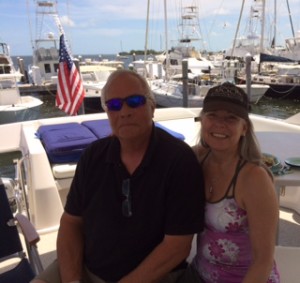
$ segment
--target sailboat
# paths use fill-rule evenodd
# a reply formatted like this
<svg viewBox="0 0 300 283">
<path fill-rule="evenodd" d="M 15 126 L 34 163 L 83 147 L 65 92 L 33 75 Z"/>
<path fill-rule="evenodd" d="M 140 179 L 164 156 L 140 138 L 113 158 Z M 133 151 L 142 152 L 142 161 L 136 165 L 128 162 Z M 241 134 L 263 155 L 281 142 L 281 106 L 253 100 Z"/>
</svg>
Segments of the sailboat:
<svg viewBox="0 0 300 283">
<path fill-rule="evenodd" d="M 269 47 L 266 43 L 264 35 L 265 26 L 264 22 L 265 14 L 265 8 L 266 0 L 256 0 L 251 8 L 251 18 L 257 17 L 261 24 L 261 35 L 256 39 L 259 39 L 259 45 L 255 45 L 253 44 L 234 46 L 231 51 L 231 56 L 241 56 L 242 52 L 245 57 L 246 52 L 251 52 L 251 54 L 255 60 L 252 63 L 252 70 L 251 81 L 256 84 L 261 85 L 268 85 L 269 89 L 265 95 L 276 98 L 280 98 L 299 99 L 300 83 L 300 68 L 298 62 L 300 58 L 295 57 L 300 55 L 300 37 L 297 39 L 294 34 L 293 39 L 288 40 L 288 49 L 276 48 L 276 33 L 274 32 L 272 43 Z M 238 79 L 241 81 L 245 81 L 245 74 L 243 68 L 238 75 Z M 291 15 L 289 8 L 289 4 L 288 0 L 286 2 L 289 13 L 291 28 L 293 30 Z M 277 12 L 275 0 L 274 10 L 275 18 Z"/>
<path fill-rule="evenodd" d="M 179 26 L 181 30 L 177 44 L 168 51 L 167 26 L 167 0 L 164 1 L 165 18 L 166 40 L 165 52 L 157 56 L 155 60 L 144 61 L 144 65 L 145 75 L 149 82 L 149 84 L 159 106 L 168 107 L 184 106 L 187 107 L 201 107 L 205 96 L 201 94 L 201 88 L 200 83 L 204 81 L 202 77 L 211 71 L 214 67 L 210 61 L 202 57 L 200 53 L 194 45 L 194 41 L 200 41 L 199 35 L 198 10 L 198 5 L 192 5 L 181 7 L 181 21 Z M 186 78 L 183 82 L 183 70 L 186 70 Z"/>
<path fill-rule="evenodd" d="M 125 55 L 123 55 L 124 51 L 123 53 L 122 41 L 120 41 L 120 45 L 121 49 L 119 50 L 121 50 L 121 54 L 119 53 L 117 53 L 116 57 L 118 60 L 123 59 L 128 59 L 129 57 Z"/>
<path fill-rule="evenodd" d="M 182 106 L 189 107 L 201 107 L 204 99 L 209 89 L 213 86 L 229 80 L 234 81 L 234 75 L 238 65 L 238 61 L 222 61 L 221 68 L 216 68 L 213 62 L 201 56 L 201 54 L 195 47 L 194 42 L 202 40 L 199 36 L 200 30 L 198 19 L 198 7 L 195 5 L 190 5 L 182 8 L 181 24 L 182 32 L 177 45 L 172 48 L 171 51 L 165 51 L 164 56 L 160 55 L 158 60 L 164 60 L 162 64 L 165 66 L 165 76 L 161 78 L 149 80 L 152 91 L 155 96 L 158 105 L 166 107 Z M 251 94 L 248 95 L 252 103 L 257 103 L 268 89 L 268 86 L 253 84 L 251 87 Z M 245 83 L 237 85 L 247 91 Z M 183 65 L 186 71 L 183 75 Z"/>
</svg>

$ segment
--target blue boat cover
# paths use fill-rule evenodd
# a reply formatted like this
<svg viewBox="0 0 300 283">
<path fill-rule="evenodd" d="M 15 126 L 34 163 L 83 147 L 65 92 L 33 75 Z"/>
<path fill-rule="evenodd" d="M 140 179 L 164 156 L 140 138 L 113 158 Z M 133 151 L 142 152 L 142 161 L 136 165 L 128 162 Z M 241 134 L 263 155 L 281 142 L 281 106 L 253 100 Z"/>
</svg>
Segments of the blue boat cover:
<svg viewBox="0 0 300 283">
<path fill-rule="evenodd" d="M 85 121 L 81 124 L 77 123 L 69 123 L 50 125 L 43 125 L 38 129 L 37 134 L 43 144 L 49 159 L 50 163 L 76 163 L 79 159 L 84 149 L 92 142 L 98 139 L 109 136 L 112 132 L 108 118 L 107 119 L 95 120 Z M 155 126 L 162 129 L 179 139 L 183 140 L 186 138 L 182 134 L 169 129 L 155 121 Z"/>
<path fill-rule="evenodd" d="M 44 146 L 48 156 L 50 163 L 70 163 L 78 161 L 83 151 L 89 144 L 98 138 L 86 127 L 78 123 L 63 123 L 65 124 L 45 125 L 41 126 L 38 130 L 37 135 L 41 140 Z"/>
</svg>

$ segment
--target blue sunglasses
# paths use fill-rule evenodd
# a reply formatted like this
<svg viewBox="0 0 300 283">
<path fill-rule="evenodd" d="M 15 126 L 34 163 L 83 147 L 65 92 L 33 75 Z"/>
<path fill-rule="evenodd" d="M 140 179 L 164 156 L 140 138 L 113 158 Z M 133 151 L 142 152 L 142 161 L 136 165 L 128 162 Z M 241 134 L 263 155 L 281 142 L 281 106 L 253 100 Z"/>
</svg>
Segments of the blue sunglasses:
<svg viewBox="0 0 300 283">
<path fill-rule="evenodd" d="M 145 104 L 146 102 L 146 97 L 143 95 L 138 94 L 134 94 L 125 98 L 114 98 L 106 101 L 105 104 L 107 107 L 109 111 L 120 111 L 122 108 L 124 102 L 126 102 L 127 105 L 132 108 L 136 108 L 141 106 Z"/>
</svg>

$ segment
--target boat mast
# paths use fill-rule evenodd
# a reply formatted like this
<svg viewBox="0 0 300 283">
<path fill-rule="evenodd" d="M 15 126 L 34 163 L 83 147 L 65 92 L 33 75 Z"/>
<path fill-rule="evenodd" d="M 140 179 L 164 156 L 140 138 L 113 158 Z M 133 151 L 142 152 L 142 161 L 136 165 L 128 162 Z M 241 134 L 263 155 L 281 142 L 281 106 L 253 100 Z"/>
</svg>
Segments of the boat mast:
<svg viewBox="0 0 300 283">
<path fill-rule="evenodd" d="M 147 57 L 148 41 L 149 24 L 149 16 L 150 4 L 150 0 L 148 0 L 147 3 L 147 10 L 146 25 L 145 43 L 144 52 L 144 61 L 146 61 Z M 146 66 L 145 67 L 146 69 Z"/>
<path fill-rule="evenodd" d="M 276 43 L 277 27 L 277 0 L 274 0 L 274 34 L 272 44 L 272 46 L 270 47 L 274 48 L 276 47 Z"/>
<path fill-rule="evenodd" d="M 240 25 L 241 20 L 243 12 L 245 1 L 246 0 L 243 0 L 240 12 L 238 23 L 236 30 L 236 32 L 234 38 L 233 44 L 230 57 L 231 57 L 232 59 L 233 55 L 235 49 L 237 36 L 239 31 Z"/>
<path fill-rule="evenodd" d="M 166 59 L 166 79 L 168 79 L 168 72 L 170 63 L 168 51 L 168 35 L 167 18 L 167 0 L 164 0 L 164 10 L 165 26 L 165 43 Z"/>
<path fill-rule="evenodd" d="M 266 1 L 264 0 L 262 0 L 262 16 L 261 31 L 260 49 L 260 52 L 263 52 L 264 48 L 264 39 L 265 23 L 265 7 Z"/>
<path fill-rule="evenodd" d="M 295 34 L 293 25 L 291 13 L 290 9 L 289 2 L 290 1 L 286 0 L 288 11 L 290 23 L 292 32 L 293 38 L 295 38 Z"/>
</svg>

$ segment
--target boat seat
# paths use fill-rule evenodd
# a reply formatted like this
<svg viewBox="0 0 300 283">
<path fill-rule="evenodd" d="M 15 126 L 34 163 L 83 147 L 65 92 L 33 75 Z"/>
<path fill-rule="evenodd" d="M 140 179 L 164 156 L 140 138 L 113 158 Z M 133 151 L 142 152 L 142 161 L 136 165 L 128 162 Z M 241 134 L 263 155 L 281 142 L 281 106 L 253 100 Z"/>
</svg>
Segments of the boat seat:
<svg viewBox="0 0 300 283">
<path fill-rule="evenodd" d="M 74 176 L 77 165 L 78 164 L 55 164 L 53 165 L 52 166 L 52 172 L 55 179 L 60 179 L 73 178 Z"/>
<path fill-rule="evenodd" d="M 45 148 L 48 158 L 51 164 L 57 164 L 74 163 L 78 161 L 83 151 L 89 144 L 98 138 L 86 127 L 78 123 L 72 122 L 74 123 L 69 123 L 50 125 L 43 125 L 38 128 L 37 134 Z"/>
<path fill-rule="evenodd" d="M 84 121 L 81 123 L 67 123 L 51 125 L 44 125 L 40 126 L 36 134 L 41 141 L 43 145 L 52 168 L 52 173 L 59 189 L 67 189 L 70 185 L 75 173 L 77 162 L 85 148 L 92 142 L 98 139 L 109 136 L 112 132 L 108 118 L 95 120 Z M 155 122 L 155 126 L 161 128 L 177 138 L 183 140 L 185 139 L 184 135 L 175 131 L 171 130 L 157 122 Z"/>
<path fill-rule="evenodd" d="M 275 249 L 275 259 L 279 270 L 281 282 L 285 283 L 297 283 L 299 282 L 300 274 L 299 264 L 300 252 L 300 247 L 284 246 L 276 246 Z"/>
<path fill-rule="evenodd" d="M 99 138 L 102 138 L 111 135 L 111 129 L 110 124 L 108 120 L 93 120 L 89 121 L 81 122 L 83 123 L 81 124 L 87 127 Z M 184 135 L 178 132 L 172 130 L 164 126 L 157 122 L 155 122 L 155 126 L 164 130 L 173 136 L 181 140 L 185 140 L 185 139 Z"/>
<path fill-rule="evenodd" d="M 82 125 L 86 127 L 98 138 L 103 138 L 108 136 L 111 135 L 112 132 L 109 121 L 108 119 L 104 119 L 100 120 L 91 120 L 82 122 Z"/>
</svg>

